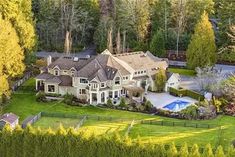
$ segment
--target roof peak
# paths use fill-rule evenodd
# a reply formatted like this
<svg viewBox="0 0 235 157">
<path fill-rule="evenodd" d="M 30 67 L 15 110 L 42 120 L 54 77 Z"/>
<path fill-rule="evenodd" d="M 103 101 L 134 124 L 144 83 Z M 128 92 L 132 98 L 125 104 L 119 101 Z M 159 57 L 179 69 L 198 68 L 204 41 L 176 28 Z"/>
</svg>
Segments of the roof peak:
<svg viewBox="0 0 235 157">
<path fill-rule="evenodd" d="M 110 51 L 107 49 L 106 49 L 100 54 L 112 55 Z"/>
</svg>

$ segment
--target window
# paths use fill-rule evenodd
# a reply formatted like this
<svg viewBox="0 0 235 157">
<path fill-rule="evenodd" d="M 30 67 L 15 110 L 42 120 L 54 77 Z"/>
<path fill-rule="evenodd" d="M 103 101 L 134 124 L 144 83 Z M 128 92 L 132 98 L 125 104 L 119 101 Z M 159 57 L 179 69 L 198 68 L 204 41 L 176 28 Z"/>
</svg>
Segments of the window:
<svg viewBox="0 0 235 157">
<path fill-rule="evenodd" d="M 86 94 L 86 89 L 79 89 L 79 94 Z"/>
<path fill-rule="evenodd" d="M 93 87 L 95 90 L 98 86 L 98 84 L 94 83 L 93 82 Z"/>
<path fill-rule="evenodd" d="M 105 83 L 101 83 L 101 88 L 104 88 L 105 87 Z"/>
<path fill-rule="evenodd" d="M 126 80 L 128 80 L 128 76 L 126 76 Z"/>
<path fill-rule="evenodd" d="M 56 70 L 54 71 L 56 76 L 59 76 L 59 72 L 60 71 Z"/>
<path fill-rule="evenodd" d="M 82 79 L 81 77 L 80 82 L 81 83 L 87 84 L 88 83 L 87 79 Z"/>
<path fill-rule="evenodd" d="M 113 96 L 113 92 L 111 91 L 109 91 L 109 98 L 112 98 Z"/>
<path fill-rule="evenodd" d="M 143 74 L 143 71 L 141 71 L 141 74 Z"/>
<path fill-rule="evenodd" d="M 48 92 L 55 92 L 55 85 L 48 85 Z"/>
<path fill-rule="evenodd" d="M 120 85 L 120 77 L 116 77 L 115 80 L 115 85 Z"/>
<path fill-rule="evenodd" d="M 67 74 L 69 72 L 66 70 L 64 70 L 63 73 Z"/>
<path fill-rule="evenodd" d="M 125 78 L 127 77 L 123 77 L 123 80 L 127 79 Z"/>
<path fill-rule="evenodd" d="M 144 73 L 146 73 L 146 70 L 144 70 Z"/>
<path fill-rule="evenodd" d="M 138 71 L 138 74 L 140 74 L 140 71 Z"/>
<path fill-rule="evenodd" d="M 135 72 L 135 75 L 137 75 L 137 72 Z"/>
</svg>

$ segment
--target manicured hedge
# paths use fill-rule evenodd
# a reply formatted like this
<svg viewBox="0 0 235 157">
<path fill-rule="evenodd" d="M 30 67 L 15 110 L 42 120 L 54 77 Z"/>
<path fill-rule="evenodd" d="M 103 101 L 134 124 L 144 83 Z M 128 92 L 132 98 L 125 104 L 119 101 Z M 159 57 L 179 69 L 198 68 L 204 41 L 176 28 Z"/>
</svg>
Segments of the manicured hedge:
<svg viewBox="0 0 235 157">
<path fill-rule="evenodd" d="M 128 136 L 121 138 L 117 133 L 112 136 L 88 136 L 83 133 L 79 133 L 73 128 L 65 129 L 61 126 L 58 130 L 54 131 L 49 129 L 50 130 L 45 131 L 38 128 L 36 129 L 29 126 L 24 130 L 19 127 L 17 127 L 13 132 L 8 125 L 0 133 L 0 156 L 3 157 L 178 157 L 195 156 L 200 157 L 205 156 L 209 157 L 213 156 L 220 157 L 234 157 L 235 151 L 232 145 L 229 149 L 226 154 L 224 152 L 221 146 L 214 150 L 212 149 L 209 143 L 204 149 L 200 149 L 196 144 L 190 149 L 186 144 L 178 148 L 173 143 L 169 145 L 157 144 L 143 144 L 140 140 L 134 141 L 127 137 Z"/>
<path fill-rule="evenodd" d="M 169 88 L 169 92 L 171 95 L 178 96 L 187 96 L 197 100 L 202 101 L 204 100 L 204 96 L 199 93 L 196 92 L 191 90 L 183 89 L 177 89 L 170 87 Z"/>
</svg>

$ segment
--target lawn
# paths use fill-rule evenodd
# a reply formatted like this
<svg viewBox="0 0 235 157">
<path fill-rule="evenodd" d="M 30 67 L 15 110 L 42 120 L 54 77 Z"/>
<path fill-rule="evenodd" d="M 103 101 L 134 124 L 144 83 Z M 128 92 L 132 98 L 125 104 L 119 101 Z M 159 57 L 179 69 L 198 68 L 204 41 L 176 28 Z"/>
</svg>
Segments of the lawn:
<svg viewBox="0 0 235 157">
<path fill-rule="evenodd" d="M 183 127 L 163 126 L 154 125 L 142 124 L 137 124 L 131 129 L 130 136 L 131 138 L 136 139 L 138 136 L 144 143 L 148 143 L 150 140 L 152 144 L 153 143 L 160 143 L 169 144 L 173 141 L 174 141 L 176 145 L 182 145 L 185 141 L 191 147 L 194 143 L 198 143 L 199 147 L 204 147 L 206 143 L 211 143 L 214 147 L 218 142 L 218 137 L 219 129 L 217 128 L 205 129 L 199 128 Z"/>
<path fill-rule="evenodd" d="M 172 67 L 173 68 L 168 68 L 168 71 L 174 73 L 179 73 L 180 75 L 191 76 L 196 76 L 196 74 L 195 70 L 186 69 L 182 68 L 178 68 Z"/>
<path fill-rule="evenodd" d="M 41 119 L 37 121 L 34 125 L 36 127 L 40 126 L 41 128 L 48 129 L 49 127 L 53 129 L 58 129 L 61 124 L 64 128 L 75 127 L 77 126 L 80 120 L 81 119 L 69 118 L 65 118 L 49 117 L 41 117 L 43 118 L 39 118 Z"/>
<path fill-rule="evenodd" d="M 31 115 L 34 115 L 41 111 L 50 112 L 54 112 L 70 114 L 87 115 L 110 116 L 118 118 L 127 118 L 128 120 L 121 122 L 112 122 L 103 120 L 99 121 L 91 119 L 87 119 L 84 123 L 80 130 L 97 134 L 108 134 L 117 131 L 123 135 L 126 131 L 127 127 L 133 119 L 158 120 L 193 123 L 204 124 L 216 124 L 221 126 L 223 130 L 213 129 L 203 129 L 186 127 L 175 127 L 154 125 L 140 124 L 135 124 L 130 133 L 131 138 L 135 139 L 139 136 L 142 141 L 147 142 L 150 138 L 153 143 L 160 142 L 165 143 L 169 143 L 174 141 L 177 145 L 182 145 L 183 142 L 186 142 L 190 144 L 197 143 L 201 146 L 210 143 L 214 146 L 220 144 L 227 148 L 235 138 L 235 118 L 233 117 L 221 115 L 215 119 L 211 120 L 199 121 L 181 120 L 168 118 L 146 114 L 124 111 L 110 109 L 100 108 L 92 106 L 80 107 L 69 106 L 61 102 L 57 102 L 43 103 L 35 101 L 35 92 L 28 92 L 22 88 L 23 89 L 13 93 L 12 98 L 8 104 L 4 108 L 4 112 L 12 112 L 16 114 L 20 117 L 20 123 L 27 117 Z M 36 126 L 40 126 L 44 128 L 50 127 L 55 128 L 61 123 L 66 127 L 73 126 L 79 123 L 79 119 L 69 119 L 43 118 L 34 125 Z M 27 87 L 34 86 L 34 80 L 30 80 L 26 83 Z"/>
<path fill-rule="evenodd" d="M 107 135 L 115 133 L 119 133 L 120 135 L 124 135 L 128 127 L 128 125 L 132 122 L 130 121 L 115 121 L 99 120 L 99 121 L 92 119 L 87 119 L 89 120 L 85 120 L 83 125 L 82 126 L 79 130 L 79 131 L 87 133 L 87 134 L 102 135 L 104 134 Z"/>
</svg>

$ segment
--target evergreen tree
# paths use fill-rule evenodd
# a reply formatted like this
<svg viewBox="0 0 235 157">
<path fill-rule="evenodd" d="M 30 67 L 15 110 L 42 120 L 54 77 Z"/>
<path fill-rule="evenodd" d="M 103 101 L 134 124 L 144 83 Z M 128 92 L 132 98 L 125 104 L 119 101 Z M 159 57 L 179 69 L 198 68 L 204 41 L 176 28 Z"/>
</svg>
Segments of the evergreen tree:
<svg viewBox="0 0 235 157">
<path fill-rule="evenodd" d="M 150 47 L 150 49 L 151 53 L 152 53 L 157 56 L 160 57 L 164 57 L 166 55 L 165 44 L 164 36 L 163 31 L 159 30 L 153 35 L 153 36 L 151 40 Z"/>
<path fill-rule="evenodd" d="M 34 28 L 33 15 L 32 13 L 31 2 L 30 0 L 9 0 L 5 1 L 0 1 L 0 12 L 5 20 L 9 20 L 16 31 L 19 38 L 19 42 L 22 49 L 26 51 L 24 52 L 31 52 L 35 45 L 36 40 L 36 36 Z"/>
<path fill-rule="evenodd" d="M 22 49 L 19 44 L 19 39 L 15 30 L 12 25 L 8 20 L 4 20 L 1 16 L 1 12 L 0 15 L 0 46 L 0 83 L 0 102 L 1 104 L 1 99 L 3 95 L 8 96 L 10 95 L 9 91 L 8 78 L 10 77 L 14 77 L 20 74 L 24 71 L 25 67 L 23 63 L 24 55 Z"/>
<path fill-rule="evenodd" d="M 216 62 L 216 51 L 215 38 L 211 23 L 209 21 L 208 14 L 204 12 L 200 20 L 195 27 L 194 33 L 191 39 L 191 41 L 188 47 L 187 52 L 187 64 L 188 68 L 193 69 L 194 69 L 197 67 L 213 66 Z"/>
<path fill-rule="evenodd" d="M 156 90 L 157 92 L 161 92 L 164 91 L 166 80 L 167 82 L 167 78 L 166 73 L 164 69 L 159 69 L 157 73 L 155 75 L 155 84 Z"/>
<path fill-rule="evenodd" d="M 223 148 L 224 147 L 220 146 L 219 147 L 218 146 L 215 154 L 215 157 L 226 157 L 224 153 Z"/>
<path fill-rule="evenodd" d="M 171 143 L 168 150 L 167 151 L 167 157 L 177 157 L 178 153 L 177 148 L 176 148 L 174 143 Z"/>
<path fill-rule="evenodd" d="M 197 144 L 194 144 L 192 148 L 190 153 L 190 157 L 201 157 L 201 154 L 199 153 L 199 149 Z"/>
<path fill-rule="evenodd" d="M 186 143 L 184 143 L 184 144 L 181 148 L 179 154 L 180 157 L 188 157 L 189 156 L 188 147 Z"/>
<path fill-rule="evenodd" d="M 214 155 L 210 144 L 207 144 L 203 152 L 203 155 L 201 156 L 206 157 L 214 157 Z"/>
</svg>

